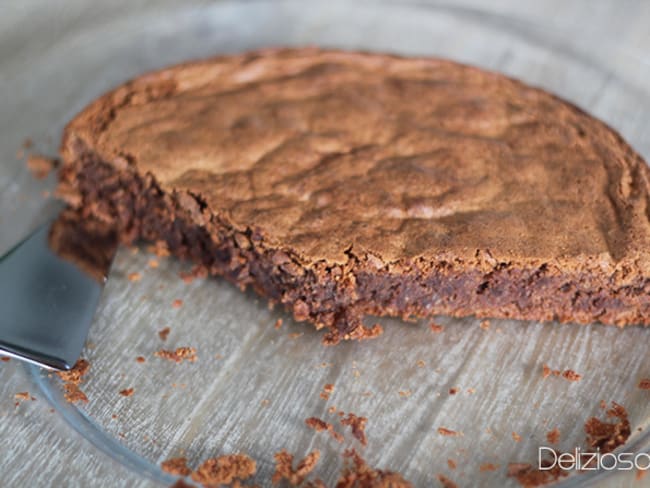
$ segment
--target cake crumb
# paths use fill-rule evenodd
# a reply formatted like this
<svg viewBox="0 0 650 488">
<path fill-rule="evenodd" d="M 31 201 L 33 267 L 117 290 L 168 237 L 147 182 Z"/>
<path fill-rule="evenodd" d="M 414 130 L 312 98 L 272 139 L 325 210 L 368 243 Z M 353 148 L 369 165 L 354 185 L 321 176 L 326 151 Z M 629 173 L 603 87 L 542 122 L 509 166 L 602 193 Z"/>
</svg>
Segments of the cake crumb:
<svg viewBox="0 0 650 488">
<path fill-rule="evenodd" d="M 482 330 L 489 330 L 490 326 L 490 321 L 488 320 L 481 320 L 479 326 Z"/>
<path fill-rule="evenodd" d="M 183 300 L 179 299 L 175 299 L 172 303 L 172 307 L 175 308 L 179 308 L 183 306 Z"/>
<path fill-rule="evenodd" d="M 343 455 L 345 459 L 345 465 L 340 477 L 335 486 L 342 488 L 412 488 L 412 484 L 404 479 L 397 473 L 385 470 L 381 470 L 372 468 L 366 462 L 353 448 L 345 451 Z"/>
<path fill-rule="evenodd" d="M 324 385 L 323 390 L 319 395 L 323 400 L 328 400 L 331 394 L 334 390 L 334 385 L 332 384 L 328 384 Z"/>
<path fill-rule="evenodd" d="M 444 326 L 440 325 L 433 321 L 429 323 L 429 327 L 432 333 L 439 333 L 443 332 L 444 328 Z"/>
<path fill-rule="evenodd" d="M 276 484 L 285 479 L 290 486 L 297 486 L 303 483 L 306 477 L 316 466 L 320 458 L 320 451 L 316 450 L 311 452 L 300 461 L 295 469 L 293 467 L 294 456 L 285 450 L 282 450 L 274 455 L 275 463 L 275 471 L 272 477 L 272 483 Z"/>
<path fill-rule="evenodd" d="M 397 393 L 402 397 L 410 397 L 412 393 L 413 392 L 409 389 L 410 390 L 402 390 Z"/>
<path fill-rule="evenodd" d="M 166 257 L 170 255 L 169 249 L 167 245 L 164 241 L 157 241 L 155 244 L 147 246 L 147 250 L 150 254 L 154 254 L 158 257 Z"/>
<path fill-rule="evenodd" d="M 275 329 L 279 329 L 281 328 L 283 324 L 283 320 L 282 318 L 278 318 L 275 322 L 274 327 Z"/>
<path fill-rule="evenodd" d="M 607 418 L 617 418 L 619 422 L 611 423 L 602 421 L 596 417 L 592 417 L 585 423 L 584 428 L 587 435 L 587 445 L 592 448 L 599 449 L 601 453 L 613 452 L 616 448 L 624 444 L 631 435 L 631 429 L 626 408 L 612 401 L 612 407 L 606 411 Z"/>
<path fill-rule="evenodd" d="M 455 437 L 462 436 L 462 433 L 457 431 L 451 430 L 447 428 L 443 427 L 438 427 L 437 431 L 439 435 L 450 437 Z"/>
<path fill-rule="evenodd" d="M 416 365 L 421 368 L 425 366 L 426 364 L 424 360 L 420 359 L 418 361 L 417 359 Z"/>
<path fill-rule="evenodd" d="M 534 468 L 530 463 L 511 463 L 508 465 L 507 476 L 515 478 L 523 487 L 537 487 L 556 482 L 560 478 L 568 476 L 569 471 L 563 470 L 548 460 L 542 460 L 542 464 L 543 470 Z"/>
<path fill-rule="evenodd" d="M 59 159 L 48 157 L 43 155 L 35 154 L 30 154 L 27 158 L 27 166 L 32 175 L 39 180 L 45 179 L 51 172 L 59 166 Z"/>
<path fill-rule="evenodd" d="M 438 474 L 437 477 L 443 488 L 458 488 L 458 485 L 450 479 L 441 474 Z"/>
<path fill-rule="evenodd" d="M 476 390 L 473 388 L 469 388 L 466 390 L 468 394 L 474 394 Z"/>
<path fill-rule="evenodd" d="M 159 266 L 159 261 L 155 259 L 150 259 L 148 262 L 148 266 L 153 269 L 158 268 Z"/>
<path fill-rule="evenodd" d="M 133 272 L 128 275 L 128 280 L 132 282 L 137 282 L 141 280 L 141 274 L 137 272 Z"/>
<path fill-rule="evenodd" d="M 184 457 L 177 457 L 179 458 L 174 458 L 161 462 L 161 469 L 166 472 L 173 475 L 183 476 L 187 476 L 191 473 L 191 469 L 187 466 L 187 459 Z"/>
<path fill-rule="evenodd" d="M 22 401 L 29 401 L 29 400 L 33 401 L 37 400 L 27 392 L 19 392 L 14 395 L 15 400 Z"/>
<path fill-rule="evenodd" d="M 189 347 L 180 347 L 173 351 L 165 350 L 163 349 L 155 352 L 154 356 L 158 357 L 179 363 L 183 362 L 184 359 L 190 362 L 195 362 L 197 359 L 196 351 L 195 348 Z"/>
<path fill-rule="evenodd" d="M 486 463 L 481 465 L 480 464 L 479 470 L 482 472 L 492 471 L 496 471 L 497 470 L 499 466 L 491 463 Z"/>
<path fill-rule="evenodd" d="M 127 388 L 125 389 L 124 389 L 119 392 L 121 396 L 130 397 L 135 392 L 134 388 Z"/>
<path fill-rule="evenodd" d="M 580 381 L 582 377 L 581 375 L 570 369 L 569 369 L 562 372 L 562 377 L 568 380 L 569 381 L 575 382 L 576 381 Z"/>
<path fill-rule="evenodd" d="M 552 430 L 548 432 L 547 431 L 546 437 L 547 441 L 551 444 L 556 444 L 559 442 L 560 438 L 560 432 L 558 428 L 556 428 Z"/>
<path fill-rule="evenodd" d="M 374 339 L 382 335 L 384 331 L 382 326 L 379 324 L 375 324 L 371 327 L 361 325 L 355 329 L 350 334 L 350 339 L 355 339 L 359 341 Z"/>
<path fill-rule="evenodd" d="M 147 360 L 142 356 L 137 356 L 136 358 L 136 362 L 141 363 L 143 363 Z"/>
<path fill-rule="evenodd" d="M 645 378 L 639 381 L 638 388 L 641 389 L 646 390 L 650 390 L 650 378 Z"/>
<path fill-rule="evenodd" d="M 567 369 L 563 371 L 551 369 L 548 365 L 544 364 L 542 367 L 542 376 L 544 379 L 550 376 L 562 377 L 569 381 L 574 382 L 581 380 L 582 376 L 571 369 Z"/>
<path fill-rule="evenodd" d="M 196 482 L 208 486 L 217 485 L 227 485 L 232 483 L 237 480 L 243 480 L 253 476 L 256 472 L 256 465 L 255 461 L 245 454 L 231 454 L 209 459 L 204 462 L 197 470 L 191 473 L 191 479 Z"/>
<path fill-rule="evenodd" d="M 642 480 L 647 474 L 647 469 L 643 469 L 637 468 L 635 479 L 638 481 Z"/>
<path fill-rule="evenodd" d="M 166 327 L 162 329 L 158 332 L 158 334 L 159 338 L 163 341 L 166 341 L 170 332 L 170 327 Z"/>
<path fill-rule="evenodd" d="M 452 459 L 448 459 L 447 462 L 448 467 L 452 470 L 455 470 L 457 466 L 457 463 Z"/>
<path fill-rule="evenodd" d="M 88 399 L 84 392 L 79 388 L 79 384 L 83 381 L 83 378 L 87 373 L 90 367 L 90 363 L 84 359 L 79 359 L 71 370 L 59 372 L 55 373 L 64 381 L 64 399 L 70 403 L 76 403 L 78 402 L 87 403 Z"/>
<path fill-rule="evenodd" d="M 458 387 L 453 387 L 449 389 L 449 395 L 454 395 L 458 393 L 459 389 Z"/>
<path fill-rule="evenodd" d="M 294 332 L 296 333 L 292 333 L 288 334 L 288 337 L 293 340 L 298 338 L 302 336 L 303 336 L 304 333 L 302 332 Z"/>
<path fill-rule="evenodd" d="M 311 428 L 318 432 L 327 431 L 338 443 L 343 442 L 344 438 L 341 434 L 335 431 L 333 425 L 320 419 L 316 417 L 310 417 L 305 420 L 306 425 Z"/>
<path fill-rule="evenodd" d="M 365 429 L 367 421 L 367 418 L 365 417 L 358 416 L 352 413 L 348 413 L 347 417 L 339 419 L 342 425 L 350 426 L 351 428 L 352 434 L 363 446 L 367 446 L 367 438 L 365 433 Z"/>
<path fill-rule="evenodd" d="M 512 438 L 515 442 L 519 442 L 521 441 L 521 437 L 517 432 L 513 431 L 512 434 Z"/>
<path fill-rule="evenodd" d="M 268 399 L 263 399 L 261 402 L 261 406 L 265 407 L 269 405 L 270 404 L 270 400 Z"/>
<path fill-rule="evenodd" d="M 6 356 L 2 356 L 1 358 L 0 356 L 0 361 L 4 362 L 8 362 L 12 359 L 10 357 Z"/>
</svg>

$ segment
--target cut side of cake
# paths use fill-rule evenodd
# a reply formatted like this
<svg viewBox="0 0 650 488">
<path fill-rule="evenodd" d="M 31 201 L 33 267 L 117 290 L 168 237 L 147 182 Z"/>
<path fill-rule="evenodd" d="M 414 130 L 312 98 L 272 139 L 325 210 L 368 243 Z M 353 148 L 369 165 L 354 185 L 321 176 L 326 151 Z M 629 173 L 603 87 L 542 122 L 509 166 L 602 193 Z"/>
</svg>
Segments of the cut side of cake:
<svg viewBox="0 0 650 488">
<path fill-rule="evenodd" d="M 93 102 L 66 126 L 62 144 L 59 193 L 82 218 L 92 217 L 113 224 L 123 244 L 138 240 L 163 241 L 171 252 L 287 308 L 296 319 L 327 328 L 326 343 L 373 334 L 363 321 L 365 316 L 429 317 L 437 314 L 583 323 L 650 324 L 650 273 L 649 172 L 644 160 L 610 127 L 555 96 L 499 74 L 445 60 L 305 48 L 265 50 L 192 62 L 151 73 L 126 83 Z"/>
</svg>

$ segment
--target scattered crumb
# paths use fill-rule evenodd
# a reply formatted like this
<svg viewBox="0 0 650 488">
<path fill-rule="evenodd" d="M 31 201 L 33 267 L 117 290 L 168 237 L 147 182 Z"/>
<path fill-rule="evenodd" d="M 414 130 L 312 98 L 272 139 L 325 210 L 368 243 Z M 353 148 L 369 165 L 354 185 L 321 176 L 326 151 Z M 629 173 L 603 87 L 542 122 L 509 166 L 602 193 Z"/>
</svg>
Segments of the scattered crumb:
<svg viewBox="0 0 650 488">
<path fill-rule="evenodd" d="M 468 388 L 467 391 L 468 394 L 473 394 L 475 393 L 475 389 L 473 388 Z"/>
<path fill-rule="evenodd" d="M 531 464 L 525 463 L 510 463 L 508 466 L 507 476 L 515 478 L 523 487 L 536 487 L 552 483 L 569 474 L 569 471 L 563 470 L 556 464 L 552 468 L 552 463 L 547 460 L 542 460 L 542 466 L 548 469 L 542 470 L 534 468 Z"/>
<path fill-rule="evenodd" d="M 19 392 L 14 395 L 15 400 L 23 401 L 27 401 L 29 400 L 34 401 L 36 397 L 31 396 L 28 392 Z"/>
<path fill-rule="evenodd" d="M 128 275 L 128 280 L 132 282 L 136 282 L 141 280 L 141 274 L 137 272 L 133 272 Z"/>
<path fill-rule="evenodd" d="M 438 324 L 434 322 L 430 322 L 429 325 L 431 332 L 436 333 L 440 333 L 444 330 L 444 326 Z"/>
<path fill-rule="evenodd" d="M 155 259 L 150 259 L 148 262 L 148 266 L 153 269 L 158 268 L 159 266 L 159 261 Z"/>
<path fill-rule="evenodd" d="M 363 446 L 367 446 L 367 438 L 365 433 L 365 429 L 367 421 L 367 418 L 365 417 L 358 416 L 352 413 L 348 413 L 346 418 L 340 418 L 340 423 L 351 427 L 352 434 Z"/>
<path fill-rule="evenodd" d="M 191 469 L 187 466 L 187 459 L 184 457 L 178 457 L 161 462 L 161 469 L 169 474 L 183 476 L 187 476 L 191 473 Z"/>
<path fill-rule="evenodd" d="M 88 399 L 84 392 L 80 389 L 78 385 L 71 383 L 64 383 L 64 389 L 65 391 L 64 396 L 65 400 L 71 403 L 76 403 L 78 402 L 87 403 Z"/>
<path fill-rule="evenodd" d="M 166 327 L 161 330 L 158 333 L 159 338 L 163 341 L 166 341 L 170 332 L 170 327 Z"/>
<path fill-rule="evenodd" d="M 448 429 L 444 427 L 439 427 L 437 430 L 438 434 L 445 436 L 452 437 L 458 436 L 462 436 L 462 433 Z"/>
<path fill-rule="evenodd" d="M 448 466 L 451 470 L 455 470 L 457 466 L 456 462 L 452 459 L 448 459 L 447 462 Z"/>
<path fill-rule="evenodd" d="M 331 414 L 335 413 L 337 409 L 336 408 L 336 407 L 332 405 L 328 408 L 327 412 Z"/>
<path fill-rule="evenodd" d="M 172 307 L 175 308 L 179 308 L 183 306 L 183 300 L 179 299 L 175 299 L 172 303 Z"/>
<path fill-rule="evenodd" d="M 195 348 L 189 347 L 179 347 L 175 351 L 163 350 L 155 351 L 154 356 L 158 357 L 179 363 L 183 362 L 184 359 L 190 362 L 195 362 L 197 359 L 196 352 Z"/>
<path fill-rule="evenodd" d="M 640 381 L 638 385 L 638 388 L 645 390 L 650 390 L 650 378 L 646 378 L 641 380 Z"/>
<path fill-rule="evenodd" d="M 264 399 L 261 401 L 261 405 L 264 407 L 268 406 L 270 404 L 270 400 L 268 399 Z"/>
<path fill-rule="evenodd" d="M 486 464 L 482 464 L 479 468 L 481 472 L 494 471 L 496 471 L 497 470 L 499 466 L 491 463 L 487 463 Z"/>
<path fill-rule="evenodd" d="M 562 374 L 562 378 L 563 377 L 569 381 L 580 381 L 582 377 L 581 375 L 572 370 L 568 369 L 569 370 L 565 370 Z"/>
<path fill-rule="evenodd" d="M 288 334 L 288 337 L 291 339 L 296 339 L 300 337 L 305 333 L 301 332 L 295 332 L 297 333 L 292 333 Z"/>
<path fill-rule="evenodd" d="M 342 488 L 411 488 L 413 484 L 403 479 L 400 474 L 389 471 L 374 469 L 369 466 L 362 457 L 358 455 L 354 449 L 344 451 L 343 455 L 346 461 L 341 475 L 335 486 Z"/>
<path fill-rule="evenodd" d="M 86 403 L 88 402 L 88 398 L 79 387 L 79 385 L 82 381 L 84 376 L 88 371 L 90 367 L 90 363 L 84 359 L 79 359 L 71 370 L 55 373 L 64 381 L 64 398 L 71 403 L 81 402 Z"/>
<path fill-rule="evenodd" d="M 635 479 L 638 481 L 642 480 L 647 474 L 647 469 L 637 469 L 636 476 L 635 474 Z"/>
<path fill-rule="evenodd" d="M 512 439 L 516 442 L 520 442 L 521 441 L 521 437 L 518 433 L 513 431 L 511 435 L 512 435 Z"/>
<path fill-rule="evenodd" d="M 165 257 L 170 255 L 170 253 L 167 244 L 163 241 L 158 241 L 153 245 L 147 246 L 147 252 L 154 254 L 159 257 Z"/>
<path fill-rule="evenodd" d="M 417 364 L 418 368 L 419 366 L 420 368 L 425 366 L 426 364 L 424 360 L 420 359 L 419 359 L 416 364 Z"/>
<path fill-rule="evenodd" d="M 453 387 L 449 389 L 449 393 L 450 395 L 454 395 L 458 393 L 459 389 L 458 387 Z"/>
<path fill-rule="evenodd" d="M 140 363 L 144 363 L 146 361 L 144 357 L 140 356 L 136 357 L 136 362 Z"/>
<path fill-rule="evenodd" d="M 113 414 L 112 413 L 111 418 L 115 420 L 116 419 L 118 418 L 117 414 Z"/>
<path fill-rule="evenodd" d="M 606 403 L 604 400 L 601 400 L 599 404 L 599 408 L 603 410 L 605 410 L 607 408 L 607 404 Z"/>
<path fill-rule="evenodd" d="M 551 431 L 547 432 L 546 437 L 547 441 L 551 444 L 556 444 L 559 442 L 560 438 L 560 432 L 558 428 L 556 428 Z"/>
<path fill-rule="evenodd" d="M 286 480 L 290 486 L 298 486 L 304 481 L 306 477 L 315 467 L 320 457 L 320 451 L 316 450 L 309 453 L 305 458 L 300 461 L 294 470 L 293 465 L 294 456 L 285 450 L 282 450 L 274 455 L 276 465 L 274 473 L 272 477 L 272 484 L 278 484 L 281 480 Z"/>
<path fill-rule="evenodd" d="M 411 396 L 412 392 L 410 389 L 409 390 L 405 390 L 401 391 L 398 392 L 401 397 L 407 397 Z"/>
<path fill-rule="evenodd" d="M 311 428 L 317 432 L 328 431 L 332 437 L 339 442 L 343 442 L 343 436 L 339 433 L 334 430 L 333 425 L 320 419 L 316 417 L 311 417 L 305 420 L 306 425 Z"/>
<path fill-rule="evenodd" d="M 196 265 L 189 271 L 180 271 L 179 275 L 183 281 L 187 284 L 193 283 L 194 279 L 201 278 L 206 278 L 208 275 L 208 269 L 204 266 Z"/>
<path fill-rule="evenodd" d="M 325 399 L 323 400 L 328 400 L 331 394 L 334 390 L 334 385 L 332 384 L 325 384 L 323 388 L 323 391 L 319 394 L 320 398 Z"/>
<path fill-rule="evenodd" d="M 488 320 L 481 320 L 479 326 L 482 330 L 489 330 L 490 326 L 490 321 Z"/>
<path fill-rule="evenodd" d="M 625 444 L 631 433 L 631 429 L 626 408 L 612 401 L 612 407 L 606 413 L 607 418 L 617 418 L 619 422 L 611 423 L 605 422 L 600 420 L 596 417 L 592 417 L 585 423 L 584 428 L 587 435 L 587 444 L 589 447 L 599 449 L 601 453 L 606 453 L 614 451 L 619 446 Z"/>
<path fill-rule="evenodd" d="M 458 485 L 448 478 L 441 474 L 438 474 L 437 477 L 443 488 L 456 488 L 459 486 Z"/>
<path fill-rule="evenodd" d="M 27 166 L 29 170 L 35 178 L 41 180 L 47 177 L 51 171 L 57 168 L 59 164 L 58 159 L 36 154 L 30 154 L 27 158 Z"/>
<path fill-rule="evenodd" d="M 6 356 L 2 356 L 1 358 L 0 356 L 0 361 L 4 362 L 8 362 L 12 359 L 10 357 Z"/>
<path fill-rule="evenodd" d="M 275 330 L 276 329 L 280 329 L 283 324 L 283 320 L 280 318 L 278 319 L 277 319 L 274 325 Z"/>
<path fill-rule="evenodd" d="M 542 367 L 542 377 L 546 378 L 552 375 L 557 377 L 561 376 L 569 381 L 575 382 L 576 381 L 580 381 L 582 377 L 581 375 L 570 369 L 564 370 L 565 371 L 551 369 L 548 365 L 544 364 Z"/>
<path fill-rule="evenodd" d="M 252 476 L 256 473 L 256 463 L 248 456 L 244 454 L 232 454 L 206 460 L 199 468 L 191 474 L 192 480 L 203 485 L 227 485 L 232 483 L 233 481 L 246 479 Z"/>
<path fill-rule="evenodd" d="M 375 324 L 371 327 L 369 327 L 362 325 L 356 328 L 350 335 L 350 339 L 355 339 L 360 341 L 374 339 L 382 335 L 384 331 L 382 326 L 379 324 Z"/>
<path fill-rule="evenodd" d="M 134 388 L 129 388 L 119 391 L 120 395 L 127 397 L 131 396 L 134 392 Z"/>
</svg>

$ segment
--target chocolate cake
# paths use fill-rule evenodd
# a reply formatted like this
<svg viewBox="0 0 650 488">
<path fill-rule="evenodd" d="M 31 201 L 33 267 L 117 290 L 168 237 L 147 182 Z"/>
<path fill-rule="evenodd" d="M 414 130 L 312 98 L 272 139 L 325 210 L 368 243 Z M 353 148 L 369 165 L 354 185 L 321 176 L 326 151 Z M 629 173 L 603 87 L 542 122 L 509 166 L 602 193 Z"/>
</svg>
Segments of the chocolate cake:
<svg viewBox="0 0 650 488">
<path fill-rule="evenodd" d="M 438 314 L 584 323 L 650 324 L 650 243 L 648 169 L 641 157 L 611 128 L 557 97 L 504 76 L 445 60 L 305 48 L 266 50 L 187 63 L 145 75 L 123 85 L 94 101 L 69 123 L 63 136 L 59 193 L 81 214 L 115 224 L 122 242 L 163 241 L 173 255 L 192 260 L 205 269 L 286 307 L 296 318 L 328 329 L 327 342 L 365 336 L 364 316 L 425 317 Z"/>
</svg>

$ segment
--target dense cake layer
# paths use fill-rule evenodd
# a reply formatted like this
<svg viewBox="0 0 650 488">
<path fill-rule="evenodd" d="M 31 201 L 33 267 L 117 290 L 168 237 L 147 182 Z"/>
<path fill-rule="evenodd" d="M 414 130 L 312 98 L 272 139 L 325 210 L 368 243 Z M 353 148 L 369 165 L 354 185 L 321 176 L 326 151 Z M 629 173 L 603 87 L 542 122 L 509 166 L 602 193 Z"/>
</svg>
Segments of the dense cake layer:
<svg viewBox="0 0 650 488">
<path fill-rule="evenodd" d="M 650 323 L 649 276 L 648 167 L 613 130 L 560 99 L 502 76 L 447 61 L 308 49 L 265 51 L 186 64 L 143 76 L 96 100 L 67 126 L 62 149 L 61 193 L 82 213 L 116 223 L 124 243 L 137 238 L 166 241 L 171 251 L 289 307 L 296 318 L 331 328 L 330 340 L 366 334 L 360 322 L 364 315 L 428 316 L 435 313 L 618 324 Z"/>
</svg>

